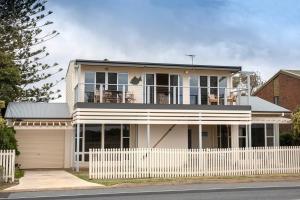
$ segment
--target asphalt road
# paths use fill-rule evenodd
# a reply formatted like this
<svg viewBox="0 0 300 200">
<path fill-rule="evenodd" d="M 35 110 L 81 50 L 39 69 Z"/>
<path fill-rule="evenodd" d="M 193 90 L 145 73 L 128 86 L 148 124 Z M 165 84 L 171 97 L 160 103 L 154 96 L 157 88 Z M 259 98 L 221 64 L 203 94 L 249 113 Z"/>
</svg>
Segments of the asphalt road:
<svg viewBox="0 0 300 200">
<path fill-rule="evenodd" d="M 288 182 L 266 183 L 250 183 L 242 184 L 244 183 L 226 184 L 202 184 L 158 186 L 132 187 L 99 189 L 93 190 L 87 190 L 51 191 L 7 193 L 0 193 L 0 199 L 20 199 L 24 200 L 28 199 L 45 200 L 51 199 L 71 200 L 75 199 L 90 200 L 120 200 L 118 199 L 127 200 L 174 200 L 220 200 L 218 199 L 227 200 L 251 200 L 255 199 L 260 200 L 300 200 L 300 181 L 296 182 Z"/>
<path fill-rule="evenodd" d="M 181 193 L 176 192 L 151 194 L 146 194 L 124 195 L 106 196 L 84 197 L 77 198 L 75 199 L 89 200 L 121 200 L 119 199 L 126 200 L 159 200 L 217 200 L 251 200 L 255 199 L 264 200 L 293 200 L 300 199 L 300 188 L 296 189 L 287 189 L 265 190 L 231 191 L 223 191 L 215 192 L 217 191 L 203 192 L 204 191 L 180 192 Z M 65 198 L 68 199 L 74 199 L 74 198 Z"/>
</svg>

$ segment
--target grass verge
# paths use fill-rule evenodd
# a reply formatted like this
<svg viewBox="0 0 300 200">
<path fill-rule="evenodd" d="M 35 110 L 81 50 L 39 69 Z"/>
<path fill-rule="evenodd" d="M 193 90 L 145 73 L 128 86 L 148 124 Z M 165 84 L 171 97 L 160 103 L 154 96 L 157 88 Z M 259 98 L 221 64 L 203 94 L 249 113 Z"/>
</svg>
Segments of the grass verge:
<svg viewBox="0 0 300 200">
<path fill-rule="evenodd" d="M 69 172 L 78 177 L 82 179 L 90 182 L 112 187 L 113 186 L 127 186 L 134 185 L 132 186 L 141 185 L 163 185 L 168 184 L 172 185 L 179 184 L 196 184 L 219 183 L 232 183 L 255 182 L 263 182 L 286 181 L 295 181 L 300 180 L 300 174 L 282 174 L 264 175 L 242 176 L 237 176 L 215 177 L 187 177 L 181 178 L 183 177 L 177 178 L 154 178 L 132 179 L 107 179 L 101 180 L 93 179 L 89 179 L 88 171 L 82 171 L 78 172 L 70 171 Z"/>
<path fill-rule="evenodd" d="M 24 171 L 18 168 L 16 168 L 15 173 L 15 178 L 18 179 L 23 177 L 24 175 Z"/>
</svg>

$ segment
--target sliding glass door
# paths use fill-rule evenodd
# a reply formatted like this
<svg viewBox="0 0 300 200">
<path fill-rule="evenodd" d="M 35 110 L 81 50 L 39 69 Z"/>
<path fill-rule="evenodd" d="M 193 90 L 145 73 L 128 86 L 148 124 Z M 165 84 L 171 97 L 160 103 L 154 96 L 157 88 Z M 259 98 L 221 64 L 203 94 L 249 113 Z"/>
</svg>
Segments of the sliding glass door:
<svg viewBox="0 0 300 200">
<path fill-rule="evenodd" d="M 155 74 L 146 74 L 145 77 L 145 82 L 144 95 L 145 93 L 144 98 L 144 102 L 148 104 L 154 104 L 155 102 L 154 103 L 155 95 L 155 85 L 154 87 L 155 79 Z"/>
<path fill-rule="evenodd" d="M 202 105 L 207 105 L 208 101 L 208 76 L 200 76 L 200 100 L 201 98 L 200 103 Z"/>
<path fill-rule="evenodd" d="M 170 80 L 169 88 L 170 100 L 170 104 L 182 104 L 183 99 L 182 92 L 183 94 L 183 89 L 182 85 L 183 83 L 182 76 L 181 76 L 177 74 L 170 74 L 169 80 Z"/>
</svg>

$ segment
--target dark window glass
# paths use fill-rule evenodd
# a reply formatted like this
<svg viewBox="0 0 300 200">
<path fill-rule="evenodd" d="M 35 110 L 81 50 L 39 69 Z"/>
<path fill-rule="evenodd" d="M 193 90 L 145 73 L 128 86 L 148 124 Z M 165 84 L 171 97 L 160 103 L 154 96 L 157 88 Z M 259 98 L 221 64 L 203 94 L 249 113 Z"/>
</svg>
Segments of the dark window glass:
<svg viewBox="0 0 300 200">
<path fill-rule="evenodd" d="M 120 142 L 121 140 L 121 125 L 120 125 L 109 124 L 105 125 L 105 136 L 104 143 L 105 148 L 120 148 L 121 146 Z"/>
<path fill-rule="evenodd" d="M 192 130 L 190 129 L 188 129 L 188 149 L 191 149 L 192 147 Z"/>
<path fill-rule="evenodd" d="M 274 96 L 274 104 L 279 105 L 279 96 Z"/>
<path fill-rule="evenodd" d="M 84 95 L 84 101 L 87 102 L 93 102 L 94 100 L 94 92 L 95 76 L 95 72 L 85 72 L 85 83 L 84 88 L 85 86 Z"/>
<path fill-rule="evenodd" d="M 198 77 L 194 76 L 191 76 L 190 79 L 190 104 L 198 104 L 198 85 L 199 87 L 198 82 Z"/>
<path fill-rule="evenodd" d="M 117 73 L 108 73 L 108 90 L 117 90 Z"/>
<path fill-rule="evenodd" d="M 84 99 L 85 97 L 85 102 L 94 102 L 94 84 L 85 84 L 85 94 Z"/>
<path fill-rule="evenodd" d="M 207 82 L 208 78 L 207 76 L 200 76 L 200 87 L 207 87 L 208 86 L 207 84 L 208 80 Z"/>
<path fill-rule="evenodd" d="M 85 83 L 93 83 L 94 85 L 95 81 L 95 72 L 85 72 Z"/>
<path fill-rule="evenodd" d="M 211 76 L 210 79 L 210 94 L 214 94 L 216 97 L 218 93 L 218 88 L 217 90 L 218 84 L 218 77 L 216 76 Z"/>
<path fill-rule="evenodd" d="M 130 144 L 130 139 L 128 138 L 123 138 L 123 148 L 129 148 Z"/>
<path fill-rule="evenodd" d="M 261 147 L 265 146 L 265 142 L 264 129 L 264 124 L 252 124 L 251 135 L 252 133 L 251 139 L 252 137 L 252 146 L 255 147 Z"/>
<path fill-rule="evenodd" d="M 90 148 L 101 148 L 101 125 L 87 124 L 85 126 L 85 152 L 88 152 Z"/>
<path fill-rule="evenodd" d="M 225 103 L 225 97 L 226 99 L 225 95 L 227 84 L 227 77 L 220 77 L 219 82 L 219 103 L 222 105 L 226 104 Z"/>
<path fill-rule="evenodd" d="M 123 127 L 123 137 L 130 137 L 130 125 L 126 124 L 124 124 Z"/>
<path fill-rule="evenodd" d="M 203 105 L 207 105 L 208 103 L 208 88 L 201 88 L 201 104 Z"/>
<path fill-rule="evenodd" d="M 267 140 L 267 146 L 274 146 L 274 138 L 272 137 L 268 137 Z"/>
<path fill-rule="evenodd" d="M 103 72 L 96 72 L 96 83 L 99 84 L 105 84 L 105 73 Z"/>
<path fill-rule="evenodd" d="M 246 136 L 246 126 L 244 125 L 240 125 L 239 128 L 239 136 Z"/>
<path fill-rule="evenodd" d="M 246 138 L 239 138 L 239 147 L 241 148 L 246 147 Z"/>
<path fill-rule="evenodd" d="M 273 124 L 267 124 L 267 136 L 274 136 L 274 130 L 273 132 L 274 127 L 273 129 Z"/>
<path fill-rule="evenodd" d="M 126 73 L 119 73 L 118 76 L 118 91 L 123 91 L 123 87 L 124 88 L 126 92 L 128 89 L 128 74 Z"/>
<path fill-rule="evenodd" d="M 169 74 L 156 74 L 156 86 L 157 84 L 156 91 L 156 103 L 159 104 L 169 104 Z"/>
<path fill-rule="evenodd" d="M 218 147 L 221 148 L 227 148 L 229 147 L 228 143 L 229 144 L 230 129 L 225 125 L 218 125 L 217 132 L 218 130 Z"/>
<path fill-rule="evenodd" d="M 211 76 L 210 79 L 210 87 L 217 87 L 218 85 L 218 77 L 216 76 Z"/>
<path fill-rule="evenodd" d="M 219 82 L 219 87 L 225 87 L 226 89 L 227 85 L 227 77 L 220 77 Z"/>
</svg>

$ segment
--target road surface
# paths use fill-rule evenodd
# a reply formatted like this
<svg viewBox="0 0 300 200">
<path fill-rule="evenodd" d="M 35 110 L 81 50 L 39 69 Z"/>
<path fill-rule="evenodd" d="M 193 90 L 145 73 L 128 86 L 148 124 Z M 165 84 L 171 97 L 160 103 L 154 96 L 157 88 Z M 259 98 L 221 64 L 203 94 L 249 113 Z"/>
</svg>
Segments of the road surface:
<svg viewBox="0 0 300 200">
<path fill-rule="evenodd" d="M 283 182 L 279 183 L 271 183 L 225 184 L 213 184 L 207 185 L 203 184 L 162 186 L 150 186 L 126 188 L 114 188 L 91 190 L 56 191 L 34 192 L 8 193 L 3 193 L 0 195 L 0 199 L 23 199 L 21 200 L 32 199 L 40 200 L 47 199 L 57 199 L 70 200 L 74 199 L 79 200 L 120 200 L 118 199 L 127 200 L 173 200 L 216 200 L 220 199 L 225 200 L 250 200 L 254 199 L 263 200 L 300 200 L 300 182 L 288 182 L 286 183 Z"/>
</svg>

